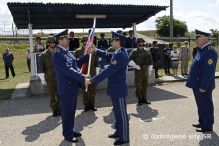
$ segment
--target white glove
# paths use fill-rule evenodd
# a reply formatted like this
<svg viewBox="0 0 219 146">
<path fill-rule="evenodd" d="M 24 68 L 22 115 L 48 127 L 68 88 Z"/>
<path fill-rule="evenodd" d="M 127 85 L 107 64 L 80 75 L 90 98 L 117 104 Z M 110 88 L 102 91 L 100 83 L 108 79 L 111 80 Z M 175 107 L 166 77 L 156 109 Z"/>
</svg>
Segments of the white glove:
<svg viewBox="0 0 219 146">
<path fill-rule="evenodd" d="M 104 65 L 104 68 L 106 68 L 110 65 Z"/>
<path fill-rule="evenodd" d="M 150 65 L 148 71 L 148 76 L 151 76 L 153 67 L 153 65 Z"/>
<path fill-rule="evenodd" d="M 135 66 L 136 64 L 132 59 L 129 63 L 129 66 Z"/>
<path fill-rule="evenodd" d="M 136 64 L 132 59 L 129 63 L 129 66 L 131 66 L 138 70 L 140 70 L 140 66 Z"/>
<path fill-rule="evenodd" d="M 135 65 L 134 68 L 138 70 L 140 70 L 141 69 L 139 65 Z"/>
</svg>

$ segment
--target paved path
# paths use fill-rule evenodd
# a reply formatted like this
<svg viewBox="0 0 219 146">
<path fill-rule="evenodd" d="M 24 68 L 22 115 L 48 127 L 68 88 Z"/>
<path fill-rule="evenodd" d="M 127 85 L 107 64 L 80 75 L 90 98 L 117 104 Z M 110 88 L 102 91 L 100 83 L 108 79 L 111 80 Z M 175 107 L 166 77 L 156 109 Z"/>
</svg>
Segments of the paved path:
<svg viewBox="0 0 219 146">
<path fill-rule="evenodd" d="M 113 140 L 107 138 L 107 135 L 114 132 L 112 125 L 114 121 L 110 98 L 105 95 L 105 90 L 99 90 L 96 99 L 96 104 L 98 108 L 98 112 L 82 112 L 83 108 L 80 94 L 78 98 L 78 104 L 75 123 L 76 125 L 76 130 L 82 133 L 82 136 L 77 144 L 72 144 L 62 140 L 63 138 L 61 134 L 61 123 L 59 118 L 52 118 L 50 109 L 48 106 L 48 98 L 46 97 L 23 98 L 0 101 L 0 146 L 64 146 L 69 146 L 73 145 L 82 146 L 112 146 Z M 196 133 L 194 128 L 190 124 L 197 122 L 197 113 L 193 95 L 191 90 L 185 87 L 185 83 L 179 82 L 177 83 L 166 83 L 150 87 L 148 95 L 152 101 L 152 105 L 148 106 L 136 106 L 135 89 L 133 88 L 129 88 L 129 95 L 127 100 L 128 106 L 128 112 L 130 116 L 130 146 L 194 146 L 198 145 L 205 146 L 219 146 L 219 87 L 214 91 L 215 119 L 214 132 L 205 134 Z M 217 78 L 217 85 L 219 85 L 219 81 Z"/>
</svg>

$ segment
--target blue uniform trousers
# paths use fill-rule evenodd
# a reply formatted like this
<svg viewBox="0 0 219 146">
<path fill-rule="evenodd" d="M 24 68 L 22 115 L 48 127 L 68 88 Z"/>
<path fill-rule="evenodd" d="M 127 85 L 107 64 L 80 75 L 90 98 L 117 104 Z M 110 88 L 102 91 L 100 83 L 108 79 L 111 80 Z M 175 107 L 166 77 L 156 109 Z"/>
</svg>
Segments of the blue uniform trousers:
<svg viewBox="0 0 219 146">
<path fill-rule="evenodd" d="M 73 135 L 74 129 L 74 122 L 76 109 L 77 101 L 77 95 L 74 94 L 76 93 L 67 93 L 69 94 L 64 94 L 60 95 L 61 99 L 60 97 L 61 109 L 61 113 L 62 123 L 63 131 L 62 133 L 65 138 L 69 138 L 70 139 L 74 137 L 74 133 Z"/>
<path fill-rule="evenodd" d="M 129 124 L 127 110 L 125 97 L 111 97 L 112 101 L 113 109 L 115 117 L 116 122 L 115 123 L 115 130 L 116 128 L 115 134 L 119 136 L 120 140 L 125 141 L 129 141 Z"/>
<path fill-rule="evenodd" d="M 213 129 L 214 119 L 214 108 L 212 98 L 212 91 L 213 90 L 202 93 L 197 89 L 193 89 L 193 91 L 195 98 L 198 110 L 199 122 L 200 124 L 202 129 L 205 130 Z"/>
</svg>

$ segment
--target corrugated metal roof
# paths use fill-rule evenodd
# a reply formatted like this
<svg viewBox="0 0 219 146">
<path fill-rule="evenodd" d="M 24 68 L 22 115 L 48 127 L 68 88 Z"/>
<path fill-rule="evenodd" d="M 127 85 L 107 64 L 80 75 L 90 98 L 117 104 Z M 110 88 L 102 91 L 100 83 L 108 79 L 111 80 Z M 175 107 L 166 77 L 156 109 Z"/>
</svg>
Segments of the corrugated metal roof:
<svg viewBox="0 0 219 146">
<path fill-rule="evenodd" d="M 15 23 L 18 29 L 23 29 L 27 28 L 29 21 L 29 17 L 31 22 L 33 25 L 33 29 L 54 29 L 77 28 L 88 28 L 92 27 L 93 21 L 92 19 L 80 19 L 76 18 L 76 14 L 80 14 L 87 15 L 85 14 L 100 15 L 106 15 L 106 19 L 97 19 L 96 28 L 122 28 L 131 27 L 133 22 L 139 23 L 143 22 L 152 16 L 163 10 L 164 10 L 168 7 L 166 6 L 139 5 L 132 5 L 98 4 L 83 4 L 61 3 L 7 3 L 8 7 L 12 14 Z"/>
</svg>

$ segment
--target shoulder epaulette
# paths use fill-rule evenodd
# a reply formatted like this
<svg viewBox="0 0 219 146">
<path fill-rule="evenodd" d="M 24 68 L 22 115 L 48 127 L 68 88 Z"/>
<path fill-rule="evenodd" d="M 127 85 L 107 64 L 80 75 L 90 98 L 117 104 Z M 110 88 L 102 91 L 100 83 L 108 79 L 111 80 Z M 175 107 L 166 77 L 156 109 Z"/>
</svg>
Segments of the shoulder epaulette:
<svg viewBox="0 0 219 146">
<path fill-rule="evenodd" d="M 61 51 L 59 47 L 55 47 L 54 50 L 55 53 L 59 53 Z"/>
</svg>

